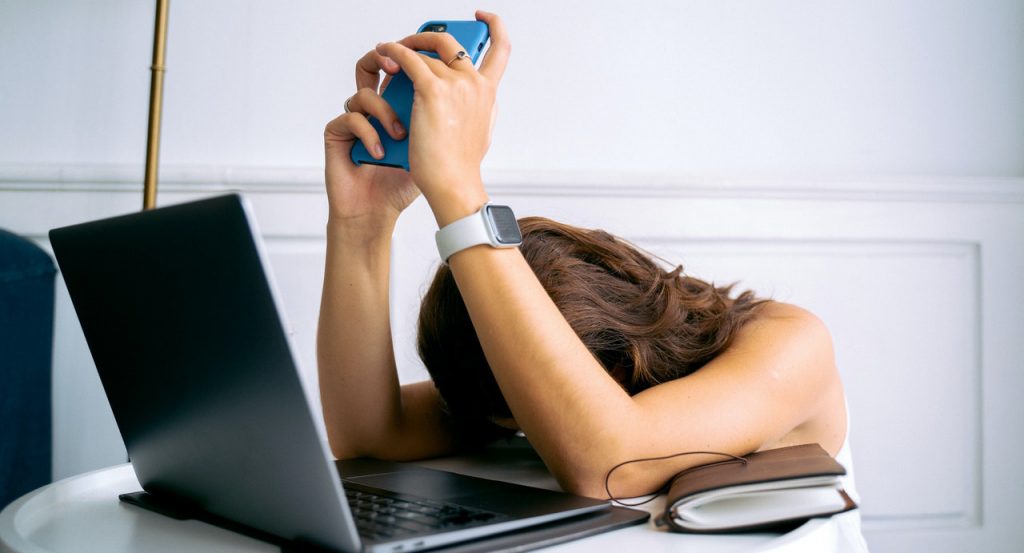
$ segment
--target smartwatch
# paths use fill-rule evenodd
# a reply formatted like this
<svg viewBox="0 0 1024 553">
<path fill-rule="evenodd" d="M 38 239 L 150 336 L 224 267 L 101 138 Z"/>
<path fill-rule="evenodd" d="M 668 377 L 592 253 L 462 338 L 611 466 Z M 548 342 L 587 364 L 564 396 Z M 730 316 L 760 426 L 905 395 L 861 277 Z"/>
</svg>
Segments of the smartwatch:
<svg viewBox="0 0 1024 553">
<path fill-rule="evenodd" d="M 436 232 L 435 239 L 441 259 L 446 263 L 453 254 L 467 248 L 481 244 L 488 244 L 496 248 L 509 248 L 519 246 L 523 239 L 515 216 L 510 206 L 498 205 L 487 202 L 479 211 L 450 223 Z"/>
</svg>

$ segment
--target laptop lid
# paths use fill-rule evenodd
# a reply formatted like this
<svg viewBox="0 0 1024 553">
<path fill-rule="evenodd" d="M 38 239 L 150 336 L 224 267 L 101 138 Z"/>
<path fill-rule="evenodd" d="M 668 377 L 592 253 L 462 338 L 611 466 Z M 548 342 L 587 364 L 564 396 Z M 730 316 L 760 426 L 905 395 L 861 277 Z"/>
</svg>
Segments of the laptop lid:
<svg viewBox="0 0 1024 553">
<path fill-rule="evenodd" d="M 360 544 L 332 457 L 316 431 L 313 411 L 305 397 L 277 305 L 247 202 L 236 194 L 51 230 L 50 240 L 133 466 L 145 491 L 172 495 L 205 511 L 275 534 L 285 539 L 351 551 L 359 550 Z"/>
</svg>

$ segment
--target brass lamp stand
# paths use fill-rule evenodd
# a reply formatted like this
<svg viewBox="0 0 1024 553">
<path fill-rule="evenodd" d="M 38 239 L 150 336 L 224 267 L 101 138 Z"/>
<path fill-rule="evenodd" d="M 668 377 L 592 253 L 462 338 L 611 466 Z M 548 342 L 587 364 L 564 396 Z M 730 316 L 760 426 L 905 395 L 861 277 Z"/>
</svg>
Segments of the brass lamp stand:
<svg viewBox="0 0 1024 553">
<path fill-rule="evenodd" d="M 162 101 L 165 67 L 164 63 L 165 57 L 169 0 L 157 0 L 151 79 L 145 173 L 144 187 L 143 210 L 154 209 L 156 202 L 161 118 L 162 112 Z"/>
</svg>

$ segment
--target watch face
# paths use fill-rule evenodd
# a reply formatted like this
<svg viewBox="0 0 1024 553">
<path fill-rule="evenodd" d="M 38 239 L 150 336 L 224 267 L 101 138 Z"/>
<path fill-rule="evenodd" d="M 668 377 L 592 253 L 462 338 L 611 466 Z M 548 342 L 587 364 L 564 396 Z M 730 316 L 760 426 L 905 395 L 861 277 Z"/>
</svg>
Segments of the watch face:
<svg viewBox="0 0 1024 553">
<path fill-rule="evenodd" d="M 490 221 L 492 230 L 497 241 L 501 244 L 520 244 L 522 240 L 522 236 L 514 214 L 510 207 L 501 205 L 488 205 L 487 210 L 488 220 Z"/>
</svg>

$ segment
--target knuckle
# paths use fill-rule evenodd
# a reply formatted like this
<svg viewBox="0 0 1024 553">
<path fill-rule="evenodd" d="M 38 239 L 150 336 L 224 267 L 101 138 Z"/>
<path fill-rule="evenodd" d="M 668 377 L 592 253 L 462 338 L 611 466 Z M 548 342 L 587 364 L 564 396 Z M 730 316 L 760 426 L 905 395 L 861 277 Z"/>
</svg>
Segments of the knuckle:
<svg viewBox="0 0 1024 553">
<path fill-rule="evenodd" d="M 363 114 L 356 112 L 351 112 L 345 114 L 338 118 L 343 125 L 354 131 L 359 130 L 364 128 L 364 124 L 368 124 L 368 122 Z"/>
<path fill-rule="evenodd" d="M 421 84 L 424 93 L 428 95 L 438 95 L 444 93 L 444 86 L 443 82 L 439 79 L 431 79 Z"/>
<path fill-rule="evenodd" d="M 496 95 L 497 87 L 491 80 L 484 76 L 479 74 L 476 74 L 473 80 L 474 82 L 474 86 L 484 95 L 491 97 Z"/>
<path fill-rule="evenodd" d="M 461 49 L 462 47 L 458 40 L 454 38 L 451 34 L 445 33 L 440 33 L 439 35 L 441 40 L 450 46 L 455 46 Z"/>
<path fill-rule="evenodd" d="M 463 95 L 470 94 L 480 88 L 475 78 L 469 78 L 467 79 L 459 79 L 455 81 L 454 90 Z"/>
<path fill-rule="evenodd" d="M 350 118 L 349 122 L 355 126 L 365 129 L 367 128 L 372 129 L 372 127 L 369 122 L 367 118 L 364 114 L 358 112 L 354 112 L 349 114 Z"/>
</svg>

